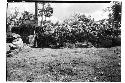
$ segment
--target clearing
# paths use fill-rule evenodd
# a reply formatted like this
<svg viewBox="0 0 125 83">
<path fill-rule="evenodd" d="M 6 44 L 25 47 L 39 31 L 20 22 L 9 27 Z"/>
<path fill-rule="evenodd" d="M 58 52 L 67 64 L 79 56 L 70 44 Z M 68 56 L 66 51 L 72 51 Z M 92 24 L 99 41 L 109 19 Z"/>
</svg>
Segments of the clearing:
<svg viewBox="0 0 125 83">
<path fill-rule="evenodd" d="M 61 49 L 41 48 L 26 48 L 24 49 L 16 55 L 12 57 L 7 57 L 6 61 L 7 65 L 7 81 L 14 81 L 33 82 L 41 82 L 39 81 L 46 82 L 120 82 L 121 80 L 121 47 L 119 46 L 115 47 L 109 48 L 72 48 L 74 49 L 66 48 Z"/>
</svg>

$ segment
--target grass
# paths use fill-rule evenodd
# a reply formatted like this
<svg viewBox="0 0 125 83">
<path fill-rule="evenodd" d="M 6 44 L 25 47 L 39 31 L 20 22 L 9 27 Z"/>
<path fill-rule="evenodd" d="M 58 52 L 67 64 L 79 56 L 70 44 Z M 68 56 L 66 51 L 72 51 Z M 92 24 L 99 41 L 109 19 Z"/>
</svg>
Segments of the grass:
<svg viewBox="0 0 125 83">
<path fill-rule="evenodd" d="M 7 81 L 14 81 L 33 82 L 120 82 L 121 80 L 121 61 L 120 57 L 121 47 L 114 47 L 110 48 L 78 48 L 70 49 L 66 48 L 62 49 L 40 48 L 31 48 L 22 50 L 20 53 L 12 57 L 7 57 L 7 77 Z"/>
</svg>

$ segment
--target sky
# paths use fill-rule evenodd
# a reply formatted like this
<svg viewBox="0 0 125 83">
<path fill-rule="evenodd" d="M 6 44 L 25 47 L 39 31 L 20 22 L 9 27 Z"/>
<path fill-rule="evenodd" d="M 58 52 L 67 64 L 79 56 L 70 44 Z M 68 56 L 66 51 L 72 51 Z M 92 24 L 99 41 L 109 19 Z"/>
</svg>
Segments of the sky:
<svg viewBox="0 0 125 83">
<path fill-rule="evenodd" d="M 85 14 L 87 16 L 91 15 L 91 18 L 94 18 L 96 22 L 97 21 L 101 19 L 106 18 L 107 18 L 108 13 L 104 13 L 103 9 L 105 9 L 105 8 L 110 6 L 110 3 L 51 3 L 51 5 L 53 8 L 54 12 L 52 17 L 46 19 L 49 19 L 53 21 L 54 22 L 59 21 L 57 20 L 62 21 L 67 18 L 68 18 L 72 15 L 76 13 Z M 25 10 L 30 12 L 33 13 L 35 12 L 35 3 L 33 2 L 28 3 L 30 2 L 22 2 L 24 3 L 20 2 L 17 2 L 13 3 L 9 3 L 8 6 L 7 15 L 9 15 L 13 13 L 14 11 L 15 6 L 19 11 L 19 12 L 23 12 Z M 38 5 L 39 8 L 41 8 L 41 5 Z"/>
</svg>

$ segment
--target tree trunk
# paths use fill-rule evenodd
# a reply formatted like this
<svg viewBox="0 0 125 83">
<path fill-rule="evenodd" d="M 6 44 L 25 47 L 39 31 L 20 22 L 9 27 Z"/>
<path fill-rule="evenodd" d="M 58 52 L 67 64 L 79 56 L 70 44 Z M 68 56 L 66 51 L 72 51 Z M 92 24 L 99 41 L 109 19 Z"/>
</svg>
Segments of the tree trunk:
<svg viewBox="0 0 125 83">
<path fill-rule="evenodd" d="M 35 20 L 38 26 L 38 20 L 37 15 L 38 11 L 37 13 L 38 6 L 36 1 L 35 4 Z"/>
</svg>

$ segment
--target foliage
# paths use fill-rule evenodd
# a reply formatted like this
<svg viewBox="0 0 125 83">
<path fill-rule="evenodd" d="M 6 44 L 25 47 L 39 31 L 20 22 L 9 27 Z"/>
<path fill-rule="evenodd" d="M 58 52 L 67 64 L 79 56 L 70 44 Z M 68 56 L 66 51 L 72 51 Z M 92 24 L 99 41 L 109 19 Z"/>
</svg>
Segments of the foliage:
<svg viewBox="0 0 125 83">
<path fill-rule="evenodd" d="M 63 47 L 69 43 L 69 44 L 74 45 L 77 43 L 81 44 L 91 45 L 86 43 L 91 43 L 93 47 L 108 47 L 117 46 L 121 45 L 121 39 L 120 34 L 121 36 L 121 31 L 120 27 L 122 26 L 114 26 L 114 21 L 116 21 L 119 23 L 122 21 L 115 18 L 117 18 L 117 17 L 121 18 L 121 14 L 120 13 L 121 11 L 116 12 L 117 8 L 119 9 L 121 7 L 120 4 L 116 3 L 115 3 L 111 6 L 113 7 L 107 8 L 109 9 L 108 11 L 112 10 L 114 12 L 110 13 L 109 12 L 109 17 L 108 19 L 104 19 L 97 21 L 93 21 L 95 20 L 91 19 L 91 16 L 88 17 L 83 14 L 76 14 L 67 19 L 65 19 L 63 23 L 58 23 L 60 22 L 55 23 L 55 24 L 50 21 L 43 21 L 43 26 L 36 27 L 38 26 L 35 25 L 35 21 L 33 21 L 34 17 L 34 15 L 29 13 L 30 12 L 25 11 L 22 13 L 22 17 L 20 17 L 19 22 L 20 23 L 19 26 L 20 27 L 18 31 L 20 32 L 18 33 L 22 35 L 20 36 L 25 36 L 34 35 L 34 29 L 37 36 L 36 37 L 37 47 L 41 47 L 45 46 L 50 47 Z M 87 46 L 89 47 L 91 46 Z"/>
<path fill-rule="evenodd" d="M 40 10 L 39 13 L 40 16 L 44 16 L 43 15 L 46 17 L 51 17 L 53 13 L 53 9 L 50 5 L 49 2 L 46 8 L 45 5 L 44 7 L 45 3 L 42 3 L 43 7 L 42 9 L 37 9 Z"/>
<path fill-rule="evenodd" d="M 122 12 L 121 14 L 122 8 L 122 2 L 116 1 L 112 1 L 114 2 L 110 2 L 113 4 L 109 7 L 108 7 L 103 11 L 108 12 L 109 12 L 109 20 L 108 18 L 110 25 L 111 23 L 112 27 L 117 29 L 121 27 L 121 18 Z"/>
<path fill-rule="evenodd" d="M 94 47 L 111 47 L 116 45 L 120 45 L 120 36 L 121 30 L 119 29 L 115 29 L 111 27 L 108 21 L 108 19 L 104 19 L 97 22 L 96 22 L 90 18 L 85 16 L 86 15 L 75 15 L 74 17 L 70 19 L 66 19 L 62 24 L 58 23 L 54 24 L 50 21 L 45 21 L 44 20 L 42 28 L 41 26 L 35 28 L 35 26 L 29 23 L 30 24 L 21 24 L 20 26 L 20 30 L 18 31 L 22 32 L 18 34 L 23 34 L 31 35 L 31 33 L 26 33 L 30 31 L 27 30 L 31 30 L 33 36 L 33 33 L 34 29 L 37 34 L 38 34 L 37 38 L 38 42 L 37 40 L 38 44 L 39 42 L 38 46 L 41 47 L 44 45 L 47 46 L 52 46 L 54 45 L 58 47 L 63 47 L 65 43 L 77 44 L 75 43 L 79 42 L 80 43 L 91 42 Z M 116 42 L 117 38 L 119 40 Z M 46 41 L 46 45 L 45 43 L 42 43 Z"/>
</svg>

